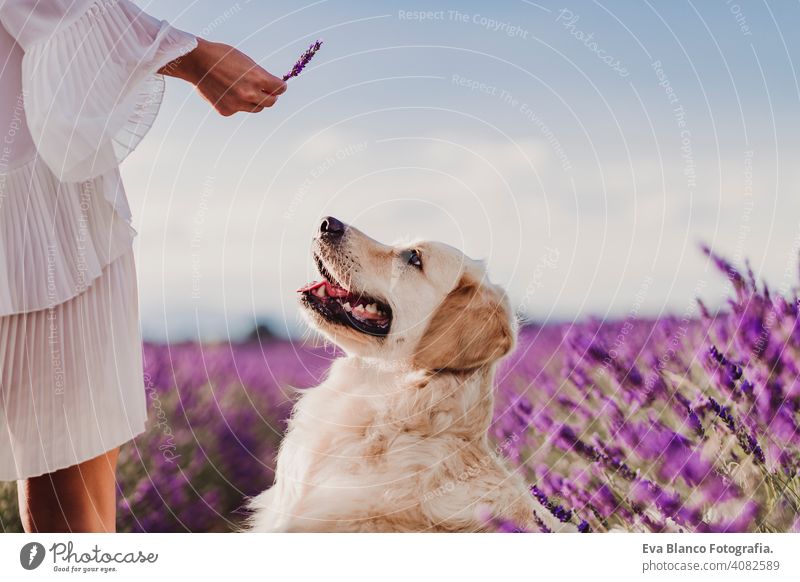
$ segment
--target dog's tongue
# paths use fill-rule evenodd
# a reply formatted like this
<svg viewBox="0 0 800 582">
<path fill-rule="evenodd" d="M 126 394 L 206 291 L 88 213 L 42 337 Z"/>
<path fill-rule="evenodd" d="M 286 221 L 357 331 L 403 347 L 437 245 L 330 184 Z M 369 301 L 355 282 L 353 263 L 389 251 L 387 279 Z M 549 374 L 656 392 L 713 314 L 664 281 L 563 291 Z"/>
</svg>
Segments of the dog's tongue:
<svg viewBox="0 0 800 582">
<path fill-rule="evenodd" d="M 327 281 L 321 281 L 317 282 L 312 282 L 296 291 L 301 293 L 305 292 L 314 291 L 323 286 L 325 287 L 325 292 L 328 296 L 335 297 L 346 297 L 349 293 L 347 290 L 332 284 Z"/>
<path fill-rule="evenodd" d="M 314 290 L 326 284 L 322 281 L 318 282 L 314 281 L 302 287 L 297 290 L 298 293 L 306 292 Z"/>
</svg>

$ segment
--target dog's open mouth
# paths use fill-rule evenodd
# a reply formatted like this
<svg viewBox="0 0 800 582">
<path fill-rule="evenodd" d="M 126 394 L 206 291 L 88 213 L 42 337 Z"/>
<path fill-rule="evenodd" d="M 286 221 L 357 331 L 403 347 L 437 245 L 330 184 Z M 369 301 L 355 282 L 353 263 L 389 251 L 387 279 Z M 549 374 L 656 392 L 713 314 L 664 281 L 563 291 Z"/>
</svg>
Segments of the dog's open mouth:
<svg viewBox="0 0 800 582">
<path fill-rule="evenodd" d="M 323 280 L 313 282 L 297 290 L 303 295 L 304 302 L 327 320 L 345 325 L 363 333 L 379 336 L 386 336 L 390 329 L 392 318 L 391 308 L 385 303 L 362 292 L 351 291 L 345 288 L 334 279 L 325 267 L 323 262 L 316 254 L 314 258 Z"/>
</svg>

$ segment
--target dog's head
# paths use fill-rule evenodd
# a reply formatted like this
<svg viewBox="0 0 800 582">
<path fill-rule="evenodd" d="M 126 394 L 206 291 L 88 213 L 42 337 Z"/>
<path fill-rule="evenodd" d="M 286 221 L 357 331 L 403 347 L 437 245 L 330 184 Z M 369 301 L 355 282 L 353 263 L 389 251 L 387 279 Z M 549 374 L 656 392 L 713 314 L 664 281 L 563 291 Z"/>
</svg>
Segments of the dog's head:
<svg viewBox="0 0 800 582">
<path fill-rule="evenodd" d="M 492 363 L 510 351 L 514 343 L 514 326 L 508 300 L 502 289 L 488 282 L 484 268 L 455 249 L 442 243 L 424 242 L 400 246 L 384 245 L 334 218 L 328 217 L 322 220 L 312 246 L 313 257 L 322 279 L 300 289 L 302 306 L 309 322 L 348 353 L 411 364 L 415 367 L 432 370 L 467 371 Z"/>
</svg>

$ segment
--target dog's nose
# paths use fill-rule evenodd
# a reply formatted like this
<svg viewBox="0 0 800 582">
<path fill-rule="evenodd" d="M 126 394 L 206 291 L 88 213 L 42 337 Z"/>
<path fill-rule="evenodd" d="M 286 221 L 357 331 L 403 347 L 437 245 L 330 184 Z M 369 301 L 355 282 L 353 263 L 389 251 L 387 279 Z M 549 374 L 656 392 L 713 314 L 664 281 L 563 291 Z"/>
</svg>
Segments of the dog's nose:
<svg viewBox="0 0 800 582">
<path fill-rule="evenodd" d="M 345 230 L 345 225 L 340 221 L 333 217 L 329 216 L 324 218 L 323 218 L 320 224 L 320 234 L 332 237 L 339 237 L 343 235 Z"/>
</svg>

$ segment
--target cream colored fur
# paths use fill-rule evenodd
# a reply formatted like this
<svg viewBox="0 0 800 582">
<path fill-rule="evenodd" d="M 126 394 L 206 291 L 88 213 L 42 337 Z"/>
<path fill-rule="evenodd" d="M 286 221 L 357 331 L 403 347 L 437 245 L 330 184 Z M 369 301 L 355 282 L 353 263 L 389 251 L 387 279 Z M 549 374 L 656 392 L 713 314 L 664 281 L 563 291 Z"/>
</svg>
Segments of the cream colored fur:
<svg viewBox="0 0 800 582">
<path fill-rule="evenodd" d="M 251 501 L 250 530 L 263 532 L 326 531 L 406 532 L 433 531 L 482 531 L 487 529 L 486 515 L 508 519 L 536 532 L 534 513 L 555 531 L 575 530 L 560 523 L 532 497 L 519 474 L 510 470 L 486 434 L 492 421 L 494 368 L 498 359 L 513 347 L 514 327 L 505 294 L 486 280 L 483 267 L 450 247 L 437 243 L 418 243 L 424 261 L 423 271 L 409 270 L 400 260 L 402 249 L 382 245 L 349 226 L 345 237 L 334 244 L 318 238 L 313 247 L 331 274 L 350 289 L 358 289 L 390 303 L 395 317 L 388 338 L 376 338 L 330 322 L 309 309 L 306 314 L 311 324 L 348 353 L 334 363 L 324 383 L 306 391 L 296 404 L 278 456 L 275 485 Z"/>
</svg>

